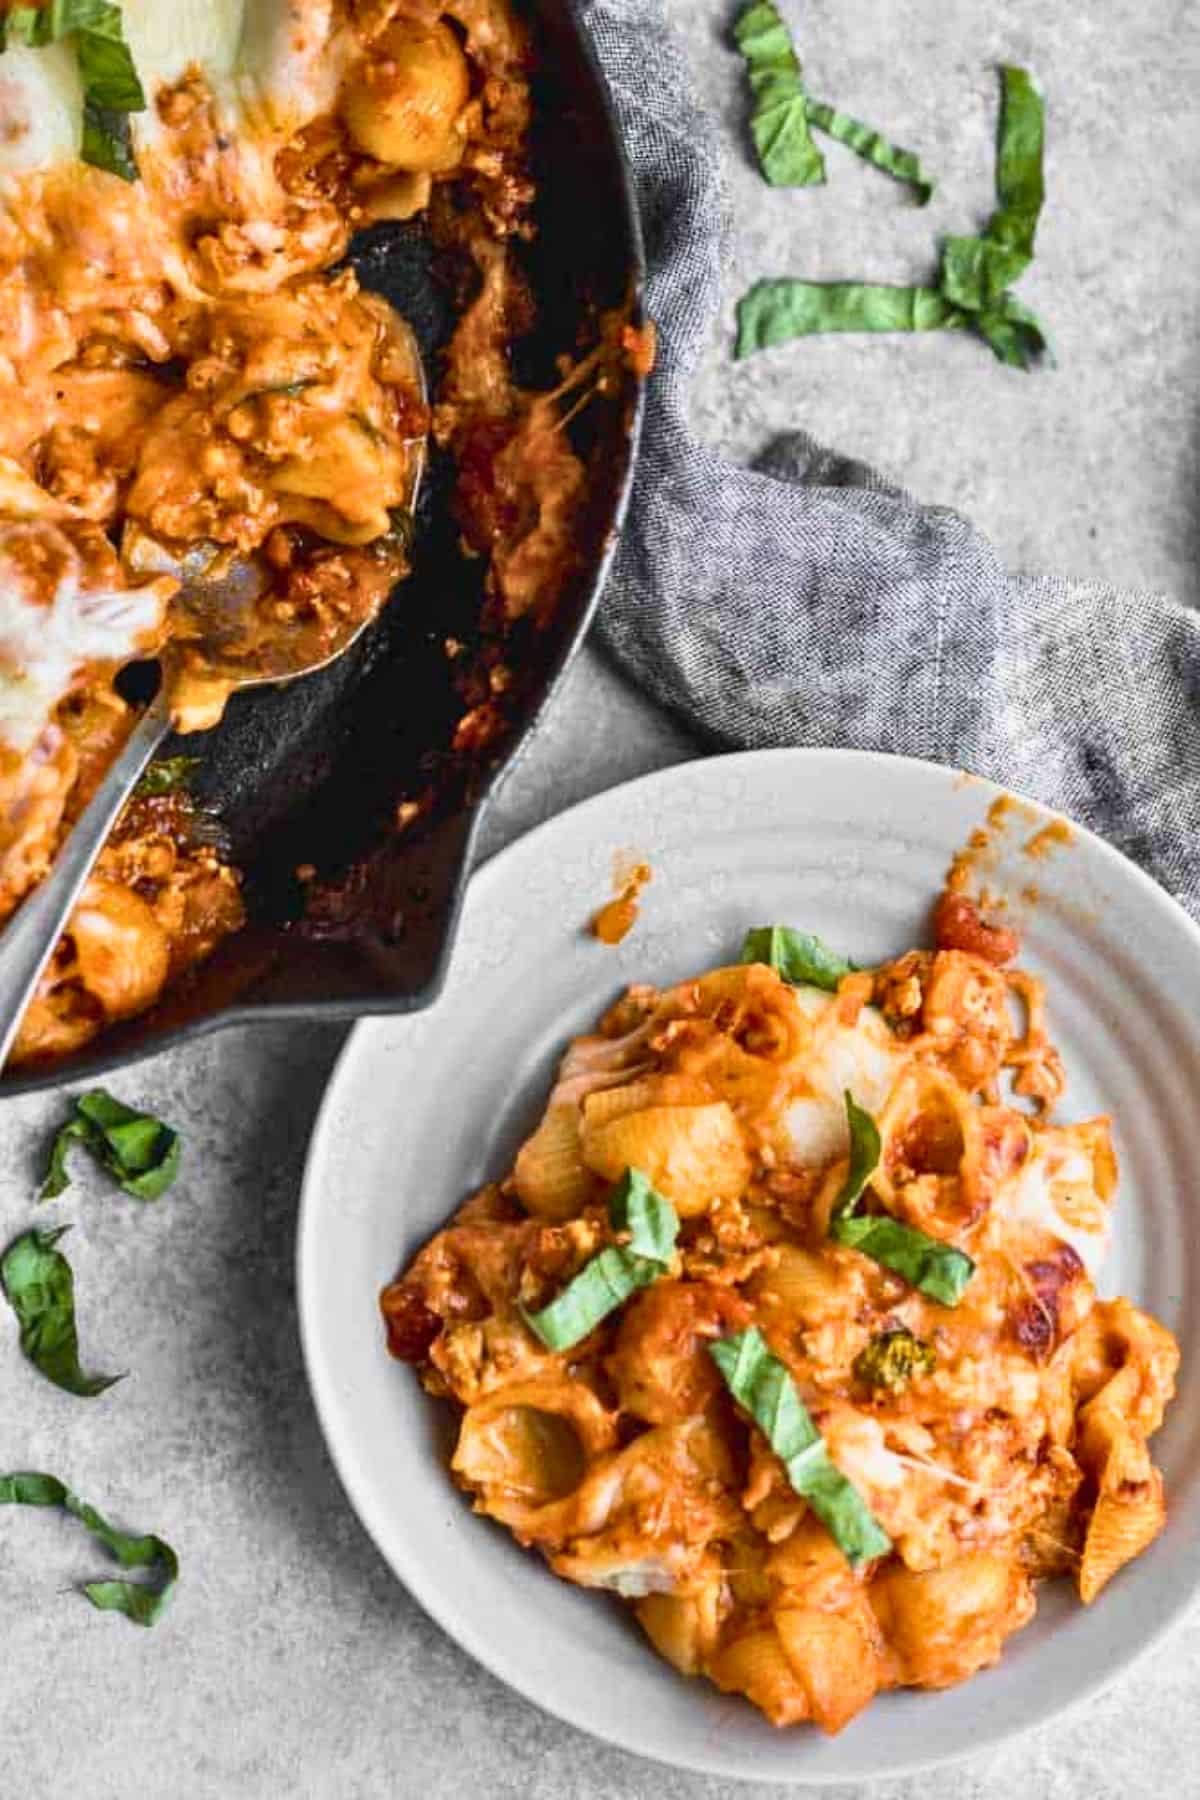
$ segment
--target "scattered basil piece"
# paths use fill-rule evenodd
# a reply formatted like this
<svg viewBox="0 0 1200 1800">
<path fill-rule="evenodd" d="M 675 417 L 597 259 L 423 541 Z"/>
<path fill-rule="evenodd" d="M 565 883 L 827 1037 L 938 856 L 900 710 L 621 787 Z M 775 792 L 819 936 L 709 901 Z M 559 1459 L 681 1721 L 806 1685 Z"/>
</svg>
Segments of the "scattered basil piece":
<svg viewBox="0 0 1200 1800">
<path fill-rule="evenodd" d="M 771 185 L 808 187 L 826 182 L 825 159 L 812 138 L 811 127 L 817 127 L 879 169 L 915 189 L 919 204 L 926 204 L 935 189 L 913 153 L 893 145 L 868 126 L 825 103 L 812 100 L 805 88 L 802 69 L 785 23 L 771 0 L 755 0 L 741 12 L 734 29 L 734 39 L 745 60 L 755 103 L 751 117 L 751 129 L 762 173 Z"/>
<path fill-rule="evenodd" d="M 804 187 L 823 184 L 827 176 L 823 157 L 812 139 L 808 121 L 807 100 L 801 69 L 786 26 L 771 0 L 753 0 L 740 15 L 734 27 L 734 40 L 745 59 L 754 101 L 750 124 L 762 174 L 771 185 Z"/>
<path fill-rule="evenodd" d="M 201 757 L 186 754 L 153 761 L 138 782 L 134 791 L 136 797 L 156 797 L 188 788 L 194 773 L 201 763 Z"/>
<path fill-rule="evenodd" d="M 943 245 L 940 288 L 952 303 L 986 319 L 1013 298 L 1006 291 L 1025 273 L 1033 259 L 1036 233 L 1044 198 L 1044 105 L 1039 91 L 1028 71 L 1006 65 L 1001 71 L 1002 97 L 998 141 L 996 181 L 998 205 L 981 236 L 948 238 Z M 997 330 L 983 330 L 983 320 L 978 328 L 1005 362 L 1014 360 L 997 347 Z M 1020 307 L 1024 323 L 1034 326 L 1038 337 L 1035 354 L 1046 346 L 1033 317 Z M 1015 365 L 1027 366 L 1027 359 Z"/>
<path fill-rule="evenodd" d="M 52 1147 L 47 1172 L 38 1196 L 39 1200 L 55 1199 L 70 1183 L 65 1161 L 71 1144 L 78 1140 L 114 1177 L 123 1191 L 145 1201 L 157 1200 L 173 1183 L 178 1171 L 182 1143 L 177 1132 L 155 1117 L 135 1112 L 100 1088 L 75 1098 L 75 1116 L 59 1130 Z"/>
<path fill-rule="evenodd" d="M 842 978 L 853 971 L 854 965 L 832 950 L 816 935 L 780 926 L 752 928 L 744 940 L 740 957 L 742 963 L 762 962 L 774 969 L 784 980 L 794 984 L 812 985 L 833 993 Z"/>
<path fill-rule="evenodd" d="M 1044 105 L 1037 85 L 1026 70 L 1006 65 L 1001 71 L 1002 95 L 997 154 L 997 208 L 980 236 L 949 236 L 942 245 L 939 277 L 935 287 L 894 287 L 857 282 L 760 281 L 739 301 L 735 357 L 740 360 L 764 348 L 807 335 L 831 332 L 913 332 L 940 329 L 972 329 L 1004 364 L 1027 371 L 1051 352 L 1044 331 L 1033 314 L 1009 290 L 1031 264 L 1044 194 Z M 822 104 L 808 101 L 806 114 L 813 125 L 841 119 Z M 861 132 L 865 155 L 871 155 L 872 132 L 847 120 L 844 142 Z M 891 153 L 898 166 L 909 153 L 896 151 Z"/>
<path fill-rule="evenodd" d="M 21 1350 L 40 1372 L 61 1389 L 81 1397 L 96 1397 L 123 1377 L 85 1374 L 80 1365 L 75 1310 L 73 1272 L 64 1255 L 55 1247 L 69 1227 L 64 1226 L 51 1231 L 29 1230 L 11 1243 L 0 1260 L 0 1284 L 19 1322 Z"/>
<path fill-rule="evenodd" d="M 936 1365 L 936 1356 L 932 1345 L 901 1326 L 874 1336 L 854 1360 L 852 1370 L 855 1378 L 867 1387 L 901 1391 L 915 1378 L 932 1373 Z"/>
<path fill-rule="evenodd" d="M 1051 346 L 1034 314 L 1013 293 L 1006 293 L 997 304 L 977 315 L 971 322 L 976 330 L 988 343 L 998 358 L 1008 366 L 1028 370 L 1041 359 L 1052 360 Z"/>
<path fill-rule="evenodd" d="M 916 1288 L 948 1306 L 956 1305 L 974 1272 L 975 1264 L 964 1252 L 888 1215 L 867 1215 L 854 1210 L 879 1162 L 882 1142 L 872 1116 L 857 1106 L 848 1090 L 844 1094 L 850 1135 L 850 1161 L 847 1176 L 831 1210 L 829 1234 L 836 1242 L 867 1256 L 898 1274 Z"/>
<path fill-rule="evenodd" d="M 822 1521 L 853 1568 L 891 1551 L 891 1540 L 870 1511 L 857 1489 L 836 1467 L 784 1364 L 771 1353 L 759 1328 L 754 1326 L 709 1345 L 709 1350 L 735 1400 L 748 1412 L 784 1465 L 790 1483 Z"/>
<path fill-rule="evenodd" d="M 965 325 L 967 317 L 935 288 L 890 286 L 856 282 L 819 282 L 782 278 L 757 281 L 737 305 L 738 332 L 734 357 L 740 361 L 760 350 L 803 336 L 833 332 L 921 332 Z"/>
<path fill-rule="evenodd" d="M 84 1583 L 82 1591 L 97 1610 L 118 1612 L 134 1623 L 148 1628 L 157 1623 L 167 1608 L 179 1575 L 178 1559 L 172 1548 L 156 1535 L 131 1535 L 112 1526 L 90 1505 L 79 1500 L 58 1478 L 39 1472 L 18 1472 L 0 1477 L 0 1503 L 60 1507 L 83 1523 L 90 1533 L 108 1549 L 123 1568 L 159 1568 L 160 1579 L 142 1584 L 121 1580 L 106 1580 Z"/>
<path fill-rule="evenodd" d="M 925 206 L 934 193 L 936 184 L 923 170 L 915 153 L 892 144 L 869 126 L 827 104 L 810 99 L 806 102 L 809 126 L 818 128 L 880 170 L 913 188 L 918 205 Z"/>
<path fill-rule="evenodd" d="M 602 1319 L 625 1303 L 635 1292 L 653 1283 L 669 1268 L 680 1224 L 672 1204 L 655 1190 L 641 1171 L 629 1169 L 609 1194 L 609 1218 L 615 1232 L 629 1235 L 629 1244 L 609 1245 L 589 1260 L 554 1300 L 534 1314 L 521 1308 L 525 1323 L 548 1349 L 555 1351 L 567 1350 L 587 1336 Z"/>
<path fill-rule="evenodd" d="M 109 0 L 46 0 L 46 4 L 15 6 L 0 18 L 0 53 L 13 43 L 37 48 L 72 36 L 83 92 L 82 159 L 132 182 L 138 178 L 128 115 L 146 108 L 146 98 L 124 36 L 121 8 Z"/>
</svg>

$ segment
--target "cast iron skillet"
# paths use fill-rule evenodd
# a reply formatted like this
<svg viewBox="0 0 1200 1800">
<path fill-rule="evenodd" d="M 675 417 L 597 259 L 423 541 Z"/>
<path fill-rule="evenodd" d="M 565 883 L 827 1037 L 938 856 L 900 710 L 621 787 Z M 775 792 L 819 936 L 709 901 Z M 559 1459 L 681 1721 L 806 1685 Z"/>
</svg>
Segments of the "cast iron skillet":
<svg viewBox="0 0 1200 1800">
<path fill-rule="evenodd" d="M 227 1024 L 303 1017 L 326 1021 L 426 1007 L 443 981 L 484 802 L 495 782 L 536 728 L 589 624 L 614 550 L 632 478 L 641 416 L 641 383 L 630 373 L 622 393 L 588 404 L 570 431 L 589 469 L 589 497 L 578 568 L 549 627 L 520 629 L 501 644 L 480 622 L 481 564 L 463 556 L 448 505 L 450 471 L 435 458 L 427 474 L 413 540 L 414 570 L 382 617 L 339 664 L 294 686 L 234 698 L 219 729 L 166 747 L 203 755 L 192 792 L 216 822 L 243 876 L 250 923 L 147 1014 L 109 1031 L 78 1055 L 2 1077 L 0 1092 L 23 1092 L 87 1078 Z M 603 79 L 565 0 L 528 0 L 538 46 L 534 142 L 538 235 L 522 254 L 537 306 L 536 326 L 513 350 L 518 378 L 531 385 L 554 386 L 556 356 L 591 344 L 600 310 L 630 303 L 633 323 L 641 322 L 642 244 L 630 179 Z M 364 284 L 390 298 L 413 324 L 431 371 L 455 317 L 447 277 L 420 221 L 363 232 L 349 254 Z M 499 735 L 480 748 L 454 747 L 455 729 L 469 706 L 490 693 L 502 720 Z M 416 822 L 398 828 L 398 809 L 415 800 L 423 808 Z M 487 675 L 499 660 L 512 675 L 497 694 Z"/>
</svg>

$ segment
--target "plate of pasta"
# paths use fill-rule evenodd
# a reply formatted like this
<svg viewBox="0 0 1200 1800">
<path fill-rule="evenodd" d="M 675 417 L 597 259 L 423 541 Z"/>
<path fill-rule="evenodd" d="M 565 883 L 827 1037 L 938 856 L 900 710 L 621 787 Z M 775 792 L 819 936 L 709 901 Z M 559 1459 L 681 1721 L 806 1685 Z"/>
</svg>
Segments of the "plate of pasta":
<svg viewBox="0 0 1200 1800">
<path fill-rule="evenodd" d="M 708 1773 L 808 1784 L 914 1770 L 980 1750 L 1095 1693 L 1160 1638 L 1200 1585 L 1200 1418 L 1184 1386 L 1198 1344 L 1199 1150 L 1189 1119 L 1200 1072 L 1200 929 L 1150 879 L 1091 834 L 983 781 L 930 764 L 853 752 L 786 750 L 712 758 L 648 776 L 565 813 L 504 851 L 473 879 L 447 990 L 429 1014 L 360 1024 L 344 1051 L 313 1134 L 298 1233 L 298 1297 L 308 1371 L 321 1423 L 350 1500 L 398 1576 L 465 1650 L 541 1707 L 628 1750 Z"/>
</svg>

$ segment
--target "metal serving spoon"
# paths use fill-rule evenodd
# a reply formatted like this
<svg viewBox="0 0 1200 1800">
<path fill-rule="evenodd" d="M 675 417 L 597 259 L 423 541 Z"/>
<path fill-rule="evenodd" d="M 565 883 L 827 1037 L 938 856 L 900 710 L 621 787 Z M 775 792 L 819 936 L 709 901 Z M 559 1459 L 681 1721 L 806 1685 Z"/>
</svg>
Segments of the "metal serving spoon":
<svg viewBox="0 0 1200 1800">
<path fill-rule="evenodd" d="M 349 649 L 377 614 L 350 621 L 337 640 L 289 622 L 263 637 L 261 620 L 253 615 L 266 579 L 253 563 L 233 561 L 216 572 L 184 571 L 184 585 L 170 602 L 176 634 L 163 650 L 161 686 L 63 844 L 52 872 L 21 904 L 0 935 L 0 1065 L 2 1069 L 39 980 L 118 815 L 152 757 L 178 723 L 181 707 L 193 713 L 203 708 L 207 688 L 212 696 L 261 685 L 289 682 L 328 666 Z M 406 510 L 413 512 L 424 464 L 423 445 L 413 445 Z M 423 387 L 420 359 L 414 351 L 417 378 Z"/>
</svg>

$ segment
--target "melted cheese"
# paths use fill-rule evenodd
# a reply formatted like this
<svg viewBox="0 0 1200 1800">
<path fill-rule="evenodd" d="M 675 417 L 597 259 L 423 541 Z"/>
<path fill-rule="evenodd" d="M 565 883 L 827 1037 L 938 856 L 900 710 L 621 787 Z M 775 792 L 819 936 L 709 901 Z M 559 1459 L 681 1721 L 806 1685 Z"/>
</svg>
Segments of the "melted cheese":
<svg viewBox="0 0 1200 1800">
<path fill-rule="evenodd" d="M 1106 1255 L 1111 1235 L 1111 1213 L 1095 1201 L 1096 1177 L 1093 1157 L 1086 1142 L 1072 1139 L 1068 1128 L 1057 1135 L 1035 1136 L 1030 1154 L 1016 1178 L 997 1197 L 993 1210 L 1006 1221 L 1036 1227 L 1069 1244 L 1080 1258 L 1090 1278 L 1095 1279 Z M 1072 1196 L 1082 1193 L 1091 1198 L 1095 1224 L 1086 1224 L 1071 1204 Z"/>
<path fill-rule="evenodd" d="M 0 528 L 0 740 L 18 751 L 28 751 L 36 742 L 53 707 L 69 690 L 85 663 L 129 660 L 158 633 L 166 598 L 175 583 L 158 581 L 137 589 L 88 585 L 77 550 L 63 531 L 49 522 Z M 32 592 L 14 553 L 29 533 L 36 533 L 40 548 L 55 559 L 62 571 L 48 603 Z"/>
<path fill-rule="evenodd" d="M 873 1114 L 880 1112 L 908 1058 L 875 1008 L 862 1007 L 854 1026 L 846 1026 L 837 1013 L 833 996 L 813 987 L 795 989 L 796 1004 L 813 1025 L 813 1037 L 805 1056 L 804 1075 L 811 1091 L 791 1102 L 781 1120 L 793 1160 L 801 1167 L 822 1167 L 848 1152 L 849 1140 L 844 1094 L 848 1089 L 858 1104 Z"/>
<path fill-rule="evenodd" d="M 355 40 L 337 29 L 333 0 L 171 0 L 125 0 L 122 9 L 126 38 L 149 105 L 130 119 L 136 148 L 153 148 L 164 135 L 153 101 L 161 87 L 175 83 L 192 65 L 200 69 L 218 95 L 226 128 L 232 136 L 244 131 L 287 135 L 332 106 Z M 33 48 L 14 46 L 0 57 L 0 175 L 43 169 L 78 155 L 81 141 L 82 91 L 73 48 L 65 43 Z"/>
<path fill-rule="evenodd" d="M 14 44 L 0 56 L 0 118 L 4 125 L 0 137 L 0 174 L 16 175 L 77 157 L 82 139 L 82 88 L 73 50 L 61 44 L 34 49 Z"/>
</svg>

